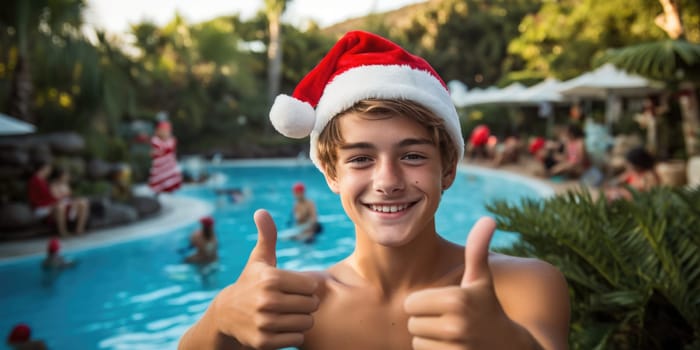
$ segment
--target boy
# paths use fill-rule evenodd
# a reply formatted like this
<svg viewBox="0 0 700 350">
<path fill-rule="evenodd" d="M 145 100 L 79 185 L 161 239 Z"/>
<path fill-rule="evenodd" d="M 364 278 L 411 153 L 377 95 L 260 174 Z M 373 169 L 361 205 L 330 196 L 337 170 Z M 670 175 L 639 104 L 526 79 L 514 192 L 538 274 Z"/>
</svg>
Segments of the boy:
<svg viewBox="0 0 700 350">
<path fill-rule="evenodd" d="M 261 209 L 253 216 L 258 229 L 258 242 L 238 280 L 220 292 L 204 315 L 181 339 L 180 349 L 272 349 L 290 347 L 317 349 L 566 349 L 569 317 L 568 291 L 564 278 L 554 267 L 538 260 L 516 258 L 487 252 L 496 223 L 488 217 L 478 221 L 470 232 L 466 249 L 441 238 L 435 229 L 434 215 L 443 191 L 452 184 L 464 147 L 458 117 L 444 83 L 424 59 L 412 55 L 388 40 L 366 32 L 351 32 L 342 37 L 321 62 L 299 83 L 292 97 L 280 95 L 269 112 L 275 129 L 289 137 L 304 137 L 310 133 L 310 156 L 316 166 L 322 171 L 330 188 L 339 195 L 344 209 L 355 225 L 356 249 L 350 256 L 323 272 L 282 271 L 276 268 L 276 227 L 269 214 Z"/>
</svg>

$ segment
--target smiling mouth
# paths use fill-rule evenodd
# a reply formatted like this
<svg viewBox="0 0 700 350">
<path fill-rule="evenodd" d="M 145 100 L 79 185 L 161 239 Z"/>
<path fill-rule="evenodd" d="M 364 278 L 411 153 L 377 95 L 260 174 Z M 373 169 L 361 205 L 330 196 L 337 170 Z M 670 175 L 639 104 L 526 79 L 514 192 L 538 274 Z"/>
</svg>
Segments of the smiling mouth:
<svg viewBox="0 0 700 350">
<path fill-rule="evenodd" d="M 368 204 L 367 207 L 373 211 L 381 213 L 395 213 L 404 211 L 414 205 L 417 202 L 410 202 L 412 203 L 392 204 Z"/>
</svg>

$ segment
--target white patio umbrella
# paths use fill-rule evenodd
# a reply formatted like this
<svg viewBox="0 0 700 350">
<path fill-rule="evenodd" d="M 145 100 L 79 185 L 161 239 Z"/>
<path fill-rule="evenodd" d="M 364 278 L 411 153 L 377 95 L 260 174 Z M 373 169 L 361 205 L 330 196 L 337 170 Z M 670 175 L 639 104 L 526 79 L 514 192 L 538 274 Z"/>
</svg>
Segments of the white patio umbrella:
<svg viewBox="0 0 700 350">
<path fill-rule="evenodd" d="M 512 102 L 520 104 L 532 104 L 536 105 L 545 102 L 549 102 L 556 103 L 565 102 L 565 98 L 559 91 L 562 87 L 562 82 L 555 78 L 547 78 L 541 82 L 523 90 L 518 92 L 512 96 Z"/>
<path fill-rule="evenodd" d="M 463 83 L 457 80 L 452 80 L 447 83 L 450 94 L 452 100 L 455 105 L 459 106 L 466 97 L 468 93 L 468 87 Z"/>
<path fill-rule="evenodd" d="M 629 74 L 624 71 L 617 68 L 612 64 L 605 64 L 597 69 L 572 79 L 568 80 L 561 84 L 559 92 L 565 96 L 605 99 L 611 94 L 619 96 L 641 96 L 660 91 L 663 87 L 662 83 L 656 82 L 637 75 Z"/>
<path fill-rule="evenodd" d="M 31 124 L 12 117 L 8 115 L 0 113 L 0 135 L 18 135 L 32 133 L 36 131 L 36 127 Z"/>
<path fill-rule="evenodd" d="M 494 86 L 484 89 L 475 88 L 462 95 L 456 100 L 453 96 L 453 100 L 458 107 L 470 106 L 484 104 L 507 103 L 511 100 L 512 96 L 525 89 L 525 86 L 517 82 L 500 89 Z"/>
<path fill-rule="evenodd" d="M 580 76 L 564 82 L 561 86 L 559 93 L 569 98 L 578 99 L 582 98 L 601 99 L 606 100 L 605 118 L 608 125 L 617 119 L 620 114 L 622 107 L 621 97 L 639 97 L 660 91 L 664 88 L 662 83 L 650 80 L 640 76 L 626 73 L 626 72 L 617 68 L 612 64 L 608 63 L 591 72 L 585 73 Z"/>
</svg>

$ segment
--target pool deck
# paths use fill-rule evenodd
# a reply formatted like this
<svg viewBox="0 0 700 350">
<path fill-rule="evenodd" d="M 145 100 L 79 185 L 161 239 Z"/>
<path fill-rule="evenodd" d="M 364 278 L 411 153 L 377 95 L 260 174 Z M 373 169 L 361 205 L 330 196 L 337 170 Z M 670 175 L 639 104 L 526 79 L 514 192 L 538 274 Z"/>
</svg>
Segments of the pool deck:
<svg viewBox="0 0 700 350">
<path fill-rule="evenodd" d="M 152 217 L 126 225 L 97 230 L 90 230 L 85 235 L 61 238 L 61 248 L 63 252 L 67 251 L 97 247 L 110 243 L 115 243 L 132 240 L 165 233 L 196 222 L 200 218 L 213 212 L 213 206 L 206 202 L 189 197 L 181 197 L 164 194 L 159 197 L 161 205 L 161 212 Z M 40 237 L 33 239 L 0 243 L 0 263 L 20 259 L 44 255 L 49 237 Z"/>
<path fill-rule="evenodd" d="M 92 230 L 84 235 L 61 238 L 62 251 L 68 251 L 102 246 L 106 244 L 126 241 L 164 233 L 193 223 L 203 216 L 210 214 L 214 210 L 213 206 L 204 201 L 189 197 L 182 197 L 166 195 L 161 195 L 159 199 L 162 206 L 161 212 L 154 217 L 127 225 L 99 230 Z M 553 182 L 535 175 L 538 164 L 529 159 L 525 159 L 515 164 L 510 164 L 494 167 L 485 162 L 471 161 L 462 163 L 466 166 L 503 171 L 528 178 L 547 185 L 556 193 L 561 193 L 579 187 L 579 182 L 575 181 Z M 16 241 L 0 243 L 0 263 L 5 262 L 44 255 L 48 239 L 47 236 L 23 241 Z"/>
</svg>

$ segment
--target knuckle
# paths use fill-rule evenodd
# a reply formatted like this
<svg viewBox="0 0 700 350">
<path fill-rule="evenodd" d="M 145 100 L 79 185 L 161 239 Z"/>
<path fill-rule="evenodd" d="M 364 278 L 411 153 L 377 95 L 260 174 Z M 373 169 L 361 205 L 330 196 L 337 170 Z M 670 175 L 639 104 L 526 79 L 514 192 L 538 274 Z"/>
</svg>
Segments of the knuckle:
<svg viewBox="0 0 700 350">
<path fill-rule="evenodd" d="M 468 324 L 463 319 L 456 317 L 451 317 L 444 323 L 443 328 L 443 333 L 448 340 L 452 341 L 456 341 L 464 339 L 469 330 Z"/>
<path fill-rule="evenodd" d="M 445 302 L 449 309 L 457 311 L 465 310 L 468 307 L 469 299 L 465 293 L 453 293 L 445 296 Z"/>
<path fill-rule="evenodd" d="M 253 337 L 250 345 L 255 349 L 273 349 L 272 339 L 267 335 L 263 333 L 258 333 L 253 336 Z"/>
<path fill-rule="evenodd" d="M 314 321 L 312 316 L 310 315 L 302 315 L 302 316 L 299 321 L 299 325 L 301 329 L 301 330 L 305 331 L 310 329 L 313 327 Z"/>
<path fill-rule="evenodd" d="M 280 283 L 281 278 L 278 272 L 274 269 L 266 269 L 260 273 L 260 283 L 263 289 L 274 289 L 278 287 Z"/>
<path fill-rule="evenodd" d="M 270 327 L 271 323 L 272 325 L 272 320 L 270 316 L 266 314 L 256 314 L 253 318 L 253 323 L 258 330 L 265 330 Z"/>
<path fill-rule="evenodd" d="M 275 298 L 270 294 L 272 293 L 262 293 L 258 295 L 257 294 L 255 301 L 255 310 L 259 312 L 265 311 L 271 309 L 272 305 L 274 305 L 275 301 Z"/>
</svg>

